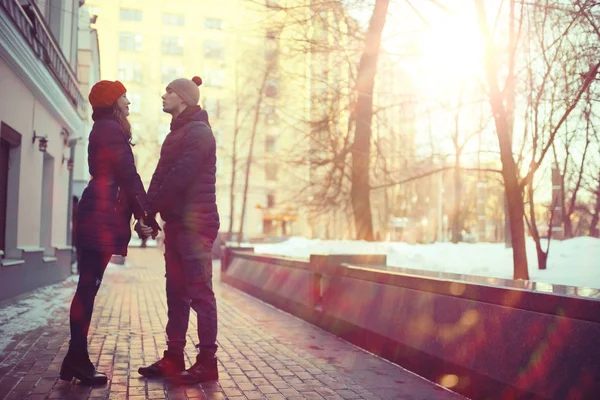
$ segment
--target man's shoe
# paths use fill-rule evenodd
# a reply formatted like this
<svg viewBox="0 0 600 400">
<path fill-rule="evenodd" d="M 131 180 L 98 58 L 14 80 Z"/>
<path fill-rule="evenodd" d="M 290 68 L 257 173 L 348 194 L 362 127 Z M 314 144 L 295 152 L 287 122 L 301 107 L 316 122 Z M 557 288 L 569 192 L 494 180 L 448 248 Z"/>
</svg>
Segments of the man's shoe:
<svg viewBox="0 0 600 400">
<path fill-rule="evenodd" d="M 180 353 L 166 350 L 162 359 L 147 367 L 140 367 L 137 372 L 142 376 L 151 378 L 158 377 L 168 377 L 177 375 L 185 371 L 185 365 L 183 352 Z"/>
<path fill-rule="evenodd" d="M 70 349 L 63 361 L 59 376 L 61 380 L 70 381 L 74 378 L 77 378 L 83 385 L 103 385 L 107 383 L 107 375 L 97 371 L 92 363 L 86 350 L 84 350 L 78 353 Z"/>
<path fill-rule="evenodd" d="M 187 370 L 178 375 L 171 378 L 174 383 L 185 385 L 191 385 L 206 382 L 216 381 L 219 379 L 217 363 L 217 358 L 214 356 L 206 357 L 199 354 L 195 364 Z"/>
</svg>

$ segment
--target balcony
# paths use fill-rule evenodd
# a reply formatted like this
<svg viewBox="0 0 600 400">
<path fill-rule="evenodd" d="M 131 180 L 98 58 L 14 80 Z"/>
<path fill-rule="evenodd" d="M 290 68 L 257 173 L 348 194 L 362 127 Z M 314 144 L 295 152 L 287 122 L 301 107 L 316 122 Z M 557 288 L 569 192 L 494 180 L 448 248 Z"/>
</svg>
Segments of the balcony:
<svg viewBox="0 0 600 400">
<path fill-rule="evenodd" d="M 0 5 L 4 11 L 11 19 L 16 28 L 20 33 L 33 51 L 44 63 L 59 84 L 71 103 L 80 115 L 84 115 L 85 105 L 85 101 L 79 89 L 76 75 L 67 61 L 59 46 L 50 31 L 39 9 L 33 0 L 0 0 Z"/>
</svg>

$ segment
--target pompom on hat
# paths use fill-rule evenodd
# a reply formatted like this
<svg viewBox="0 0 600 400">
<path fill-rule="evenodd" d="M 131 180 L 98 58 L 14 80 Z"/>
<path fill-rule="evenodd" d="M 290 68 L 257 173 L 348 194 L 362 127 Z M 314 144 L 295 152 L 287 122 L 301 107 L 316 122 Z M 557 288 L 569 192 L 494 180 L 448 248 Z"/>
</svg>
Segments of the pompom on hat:
<svg viewBox="0 0 600 400">
<path fill-rule="evenodd" d="M 198 105 L 200 95 L 198 86 L 202 85 L 202 80 L 199 76 L 195 76 L 191 79 L 182 78 L 176 79 L 167 85 L 167 89 L 171 90 L 177 94 L 188 106 L 194 106 Z"/>
<path fill-rule="evenodd" d="M 91 90 L 88 99 L 93 109 L 101 107 L 107 107 L 111 106 L 127 91 L 124 85 L 119 81 L 115 81 L 101 80 L 94 85 Z"/>
</svg>

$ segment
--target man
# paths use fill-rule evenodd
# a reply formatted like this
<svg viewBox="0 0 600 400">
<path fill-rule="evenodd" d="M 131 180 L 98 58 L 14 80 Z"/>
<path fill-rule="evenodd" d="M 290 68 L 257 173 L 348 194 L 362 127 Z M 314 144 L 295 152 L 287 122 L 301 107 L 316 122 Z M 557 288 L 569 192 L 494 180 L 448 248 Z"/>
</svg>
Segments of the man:
<svg viewBox="0 0 600 400">
<path fill-rule="evenodd" d="M 163 98 L 163 111 L 172 115 L 171 129 L 161 149 L 160 158 L 148 191 L 152 212 L 159 213 L 164 222 L 166 275 L 166 288 L 168 315 L 166 330 L 168 347 L 162 359 L 147 367 L 139 368 L 139 374 L 148 377 L 170 377 L 181 384 L 193 384 L 217 380 L 218 376 L 216 352 L 217 316 L 216 302 L 212 286 L 212 269 L 211 248 L 219 229 L 219 217 L 216 202 L 216 145 L 206 112 L 198 106 L 200 77 L 176 79 L 167 86 Z M 197 314 L 199 349 L 195 364 L 186 371 L 184 361 L 184 350 L 191 306 Z"/>
</svg>

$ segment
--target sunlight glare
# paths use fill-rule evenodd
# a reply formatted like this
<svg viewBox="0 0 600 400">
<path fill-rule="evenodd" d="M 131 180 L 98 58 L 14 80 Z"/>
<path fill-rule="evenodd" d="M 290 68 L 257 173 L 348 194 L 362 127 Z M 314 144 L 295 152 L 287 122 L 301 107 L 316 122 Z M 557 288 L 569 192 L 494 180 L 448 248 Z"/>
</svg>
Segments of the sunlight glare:
<svg viewBox="0 0 600 400">
<path fill-rule="evenodd" d="M 446 15 L 431 21 L 430 27 L 420 43 L 421 59 L 427 86 L 451 88 L 467 79 L 472 79 L 481 73 L 483 58 L 483 42 L 478 27 L 476 17 L 466 8 L 462 14 L 453 14 L 451 18 Z"/>
</svg>

